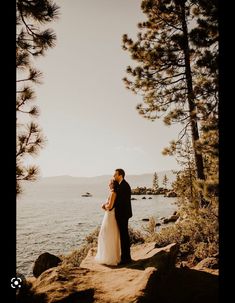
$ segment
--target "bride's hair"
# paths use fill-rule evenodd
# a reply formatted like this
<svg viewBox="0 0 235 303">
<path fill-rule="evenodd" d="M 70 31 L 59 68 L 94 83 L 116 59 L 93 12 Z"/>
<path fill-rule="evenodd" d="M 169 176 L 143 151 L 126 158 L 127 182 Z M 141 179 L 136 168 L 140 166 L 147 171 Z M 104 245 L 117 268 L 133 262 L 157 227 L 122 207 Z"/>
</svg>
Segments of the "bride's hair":
<svg viewBox="0 0 235 303">
<path fill-rule="evenodd" d="M 111 179 L 110 183 L 112 184 L 114 192 L 115 191 L 116 193 L 117 189 L 117 188 L 119 184 L 116 180 L 112 179 Z"/>
</svg>

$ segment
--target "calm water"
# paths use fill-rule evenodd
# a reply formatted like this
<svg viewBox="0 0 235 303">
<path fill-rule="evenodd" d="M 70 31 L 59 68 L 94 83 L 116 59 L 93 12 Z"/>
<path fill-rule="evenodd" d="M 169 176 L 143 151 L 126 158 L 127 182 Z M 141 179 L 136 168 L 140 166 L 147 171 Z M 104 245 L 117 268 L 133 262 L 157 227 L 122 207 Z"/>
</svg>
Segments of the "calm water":
<svg viewBox="0 0 235 303">
<path fill-rule="evenodd" d="M 33 264 L 39 255 L 44 252 L 48 252 L 56 255 L 69 253 L 73 250 L 78 248 L 83 242 L 86 236 L 101 224 L 104 213 L 100 206 L 102 202 L 105 202 L 107 195 L 98 193 L 96 196 L 93 191 L 93 197 L 87 197 L 83 198 L 78 192 L 71 187 L 63 188 L 59 187 L 53 190 L 39 190 L 35 189 L 25 195 L 17 201 L 17 270 L 27 276 L 31 276 Z M 133 216 L 129 221 L 129 226 L 141 230 L 146 223 L 141 220 L 150 216 L 154 216 L 158 220 L 162 217 L 171 215 L 177 209 L 176 198 L 166 198 L 162 196 L 154 196 L 150 199 L 143 200 L 141 196 L 134 196 L 138 199 L 132 201 L 132 206 Z"/>
</svg>

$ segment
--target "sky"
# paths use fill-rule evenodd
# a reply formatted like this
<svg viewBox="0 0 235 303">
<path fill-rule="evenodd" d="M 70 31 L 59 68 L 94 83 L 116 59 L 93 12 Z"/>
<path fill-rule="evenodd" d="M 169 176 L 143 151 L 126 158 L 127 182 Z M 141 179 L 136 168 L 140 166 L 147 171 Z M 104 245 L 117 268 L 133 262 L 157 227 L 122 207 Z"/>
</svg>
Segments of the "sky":
<svg viewBox="0 0 235 303">
<path fill-rule="evenodd" d="M 145 20 L 145 16 L 142 12 L 140 6 L 141 0 L 55 0 L 60 7 L 60 18 L 47 26 L 54 30 L 57 36 L 56 46 L 46 52 L 45 56 L 36 59 L 35 65 L 43 74 L 43 83 L 35 87 L 37 97 L 36 102 L 40 109 L 39 123 L 47 140 L 45 148 L 40 151 L 39 155 L 28 162 L 39 165 L 42 177 L 66 175 L 86 177 L 110 174 L 117 168 L 123 168 L 127 174 L 140 174 L 179 168 L 174 157 L 162 156 L 162 149 L 169 145 L 170 141 L 177 138 L 179 129 L 175 126 L 165 126 L 162 120 L 152 122 L 139 115 L 135 105 L 141 102 L 141 97 L 136 95 L 127 89 L 121 79 L 126 76 L 125 70 L 128 65 L 135 66 L 136 62 L 131 59 L 129 53 L 122 49 L 122 35 L 127 34 L 135 40 L 138 32 L 137 23 Z"/>
</svg>

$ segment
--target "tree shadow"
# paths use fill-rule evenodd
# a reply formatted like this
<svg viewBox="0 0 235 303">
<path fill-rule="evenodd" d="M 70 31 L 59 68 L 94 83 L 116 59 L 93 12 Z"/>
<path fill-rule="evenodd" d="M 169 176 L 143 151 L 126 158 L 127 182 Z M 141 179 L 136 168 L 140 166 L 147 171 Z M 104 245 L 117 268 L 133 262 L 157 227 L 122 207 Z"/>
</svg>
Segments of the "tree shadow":
<svg viewBox="0 0 235 303">
<path fill-rule="evenodd" d="M 28 283 L 24 285 L 24 287 L 17 293 L 16 298 L 16 303 L 47 303 L 48 301 L 48 297 L 46 293 L 35 293 L 35 291 L 31 288 L 32 284 Z M 94 297 L 95 289 L 91 288 L 89 289 L 74 291 L 67 296 L 63 298 L 58 299 L 58 301 L 55 300 L 52 302 L 57 303 L 78 303 L 76 302 L 83 303 L 90 303 L 94 302 Z"/>
<path fill-rule="evenodd" d="M 163 303 L 189 303 L 215 303 L 219 302 L 219 295 L 218 288 L 219 290 L 218 276 L 209 273 L 191 269 L 185 269 L 175 268 L 169 272 L 165 274 L 162 272 L 157 271 L 153 273 L 149 280 L 145 290 L 144 295 L 135 303 L 156 303 L 154 302 Z"/>
<path fill-rule="evenodd" d="M 175 262 L 176 254 L 174 254 L 170 255 L 168 252 L 164 251 L 159 251 L 157 254 L 148 258 L 142 259 L 133 260 L 131 261 L 133 262 L 122 265 L 117 265 L 115 266 L 102 264 L 110 269 L 127 268 L 140 270 L 144 270 L 148 267 L 155 267 L 159 270 L 167 270 L 173 267 L 174 267 Z"/>
<path fill-rule="evenodd" d="M 56 302 L 59 303 L 90 303 L 94 302 L 94 292 L 95 292 L 93 288 L 89 288 L 91 289 L 87 289 L 72 293 L 70 295 L 63 299 L 61 299 L 58 301 L 53 301 L 56 303 Z"/>
<path fill-rule="evenodd" d="M 38 303 L 43 303 L 47 302 L 47 295 L 44 293 L 36 294 L 32 289 L 32 283 L 30 282 L 25 282 L 22 286 L 22 288 L 18 289 L 16 293 L 16 303 L 33 303 L 31 302 Z"/>
</svg>

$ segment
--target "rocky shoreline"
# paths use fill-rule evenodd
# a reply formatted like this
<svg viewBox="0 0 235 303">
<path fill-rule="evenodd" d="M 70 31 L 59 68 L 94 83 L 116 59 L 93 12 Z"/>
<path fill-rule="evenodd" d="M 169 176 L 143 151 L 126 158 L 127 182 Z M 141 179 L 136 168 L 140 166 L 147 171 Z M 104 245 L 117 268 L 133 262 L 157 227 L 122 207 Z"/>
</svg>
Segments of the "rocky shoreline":
<svg viewBox="0 0 235 303">
<path fill-rule="evenodd" d="M 173 223 L 177 222 L 178 219 L 180 219 L 179 213 L 176 210 L 172 215 L 167 218 L 163 217 L 160 218 L 160 222 L 157 222 L 155 226 L 155 227 L 159 226 L 163 224 Z M 143 218 L 142 221 L 149 222 L 150 220 L 150 218 Z"/>
<path fill-rule="evenodd" d="M 166 197 L 177 197 L 177 194 L 172 190 L 164 188 L 161 187 L 155 190 L 153 188 L 141 187 L 136 187 L 131 190 L 131 194 L 134 195 L 164 195 Z"/>
</svg>

